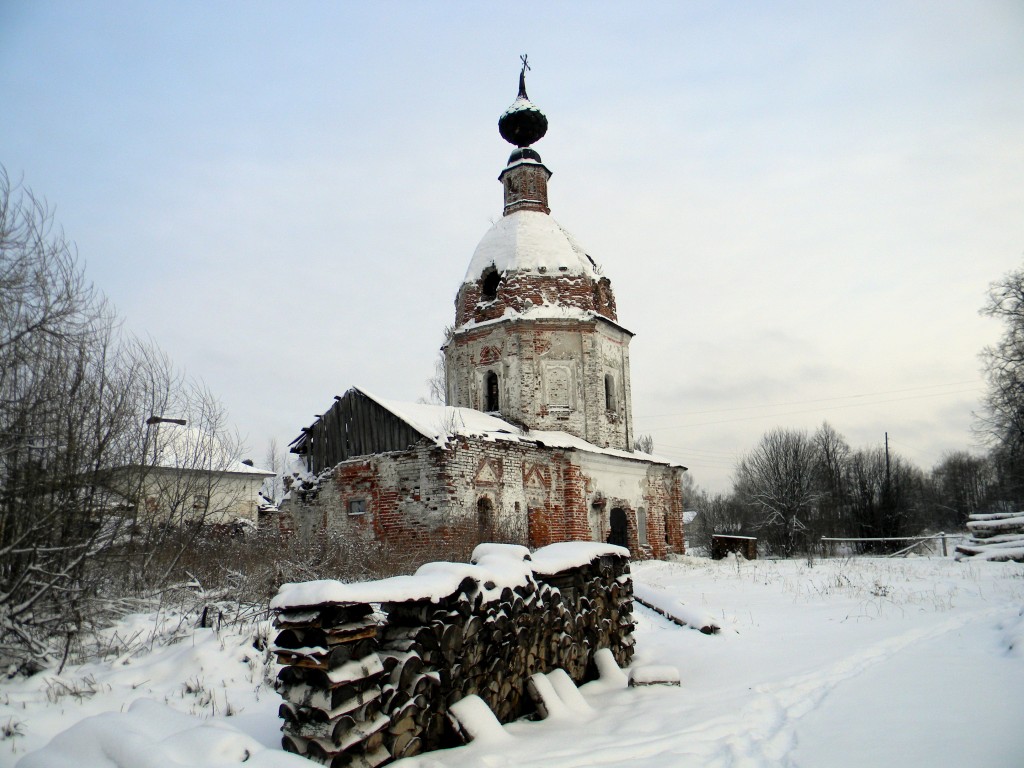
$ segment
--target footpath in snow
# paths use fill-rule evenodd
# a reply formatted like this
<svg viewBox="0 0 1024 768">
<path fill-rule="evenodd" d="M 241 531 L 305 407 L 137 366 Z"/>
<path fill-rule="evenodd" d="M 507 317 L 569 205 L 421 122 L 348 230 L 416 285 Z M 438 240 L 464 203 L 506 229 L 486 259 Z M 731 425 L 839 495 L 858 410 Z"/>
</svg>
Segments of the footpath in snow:
<svg viewBox="0 0 1024 768">
<path fill-rule="evenodd" d="M 788 766 L 812 768 L 873 765 L 982 768 L 1024 766 L 1024 565 L 931 558 L 743 562 L 686 558 L 675 562 L 634 563 L 634 580 L 658 607 L 721 628 L 716 634 L 703 634 L 638 605 L 635 666 L 661 666 L 678 670 L 682 685 L 626 688 L 624 676 L 589 683 L 548 721 L 512 723 L 467 746 L 395 762 L 400 768 L 450 768 L 476 766 Z M 250 765 L 268 767 L 312 765 L 279 749 L 278 699 L 264 679 L 275 670 L 253 645 L 255 626 L 185 631 L 166 615 L 163 630 L 154 632 L 155 615 L 128 617 L 111 635 L 112 649 L 121 641 L 125 651 L 99 662 L 0 683 L 0 766 L 102 768 Z"/>
</svg>

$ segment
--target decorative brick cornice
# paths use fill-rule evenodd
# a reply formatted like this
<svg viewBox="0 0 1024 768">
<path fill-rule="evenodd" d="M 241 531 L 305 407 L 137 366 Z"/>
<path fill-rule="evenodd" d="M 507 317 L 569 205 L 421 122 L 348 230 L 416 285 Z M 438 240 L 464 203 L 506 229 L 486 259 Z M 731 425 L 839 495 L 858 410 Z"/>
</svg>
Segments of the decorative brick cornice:
<svg viewBox="0 0 1024 768">
<path fill-rule="evenodd" d="M 572 274 L 541 274 L 534 272 L 512 272 L 501 275 L 494 297 L 489 300 L 484 298 L 484 274 L 475 283 L 466 283 L 461 286 L 456 299 L 456 328 L 471 322 L 484 322 L 502 317 L 509 308 L 523 315 L 533 308 L 547 305 L 593 312 L 617 323 L 616 303 L 610 282 L 605 276 L 595 280 L 586 275 Z"/>
</svg>

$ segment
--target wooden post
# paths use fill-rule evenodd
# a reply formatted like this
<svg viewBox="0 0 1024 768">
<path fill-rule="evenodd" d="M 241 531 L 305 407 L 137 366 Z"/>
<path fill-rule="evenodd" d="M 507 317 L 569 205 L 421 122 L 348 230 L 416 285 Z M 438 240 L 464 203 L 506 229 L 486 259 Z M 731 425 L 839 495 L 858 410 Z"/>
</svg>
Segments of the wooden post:
<svg viewBox="0 0 1024 768">
<path fill-rule="evenodd" d="M 945 557 L 947 556 L 947 550 L 946 535 L 943 531 L 939 535 L 941 538 L 942 545 L 941 546 L 942 556 Z"/>
</svg>

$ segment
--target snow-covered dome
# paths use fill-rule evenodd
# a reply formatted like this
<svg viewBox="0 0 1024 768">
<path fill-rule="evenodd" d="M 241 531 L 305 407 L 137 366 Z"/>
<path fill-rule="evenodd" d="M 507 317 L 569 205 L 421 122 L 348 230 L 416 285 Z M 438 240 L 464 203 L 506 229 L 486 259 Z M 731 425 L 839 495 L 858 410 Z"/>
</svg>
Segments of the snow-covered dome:
<svg viewBox="0 0 1024 768">
<path fill-rule="evenodd" d="M 594 280 L 600 277 L 596 264 L 573 237 L 548 214 L 532 210 L 520 210 L 504 216 L 495 223 L 482 238 L 475 251 L 463 282 L 472 283 L 479 280 L 484 271 L 493 266 L 498 273 L 521 271 L 534 272 L 553 276 L 564 275 L 584 275 Z"/>
<path fill-rule="evenodd" d="M 503 216 L 485 233 L 475 250 L 456 298 L 456 330 L 504 318 L 535 319 L 572 318 L 591 321 L 596 314 L 617 323 L 614 295 L 609 281 L 579 243 L 550 214 L 547 186 L 551 173 L 535 150 L 521 142 L 498 177 L 504 189 Z M 516 115 L 524 115 L 525 82 L 521 71 L 519 100 L 503 115 L 499 124 L 503 137 L 516 144 L 510 132 Z M 531 137 L 534 141 L 541 136 L 541 132 Z"/>
</svg>

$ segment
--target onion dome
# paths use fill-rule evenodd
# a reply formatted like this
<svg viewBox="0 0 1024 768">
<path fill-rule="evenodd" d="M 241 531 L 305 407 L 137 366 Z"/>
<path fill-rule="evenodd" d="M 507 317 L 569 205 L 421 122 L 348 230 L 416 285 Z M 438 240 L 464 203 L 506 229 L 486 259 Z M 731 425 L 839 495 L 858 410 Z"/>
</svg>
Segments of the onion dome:
<svg viewBox="0 0 1024 768">
<path fill-rule="evenodd" d="M 513 103 L 500 117 L 498 123 L 500 135 L 508 142 L 518 147 L 523 148 L 529 146 L 542 138 L 546 134 L 548 123 L 546 116 L 528 98 L 525 85 L 525 71 L 529 68 L 523 56 L 523 67 L 520 73 L 518 97 Z"/>
</svg>

